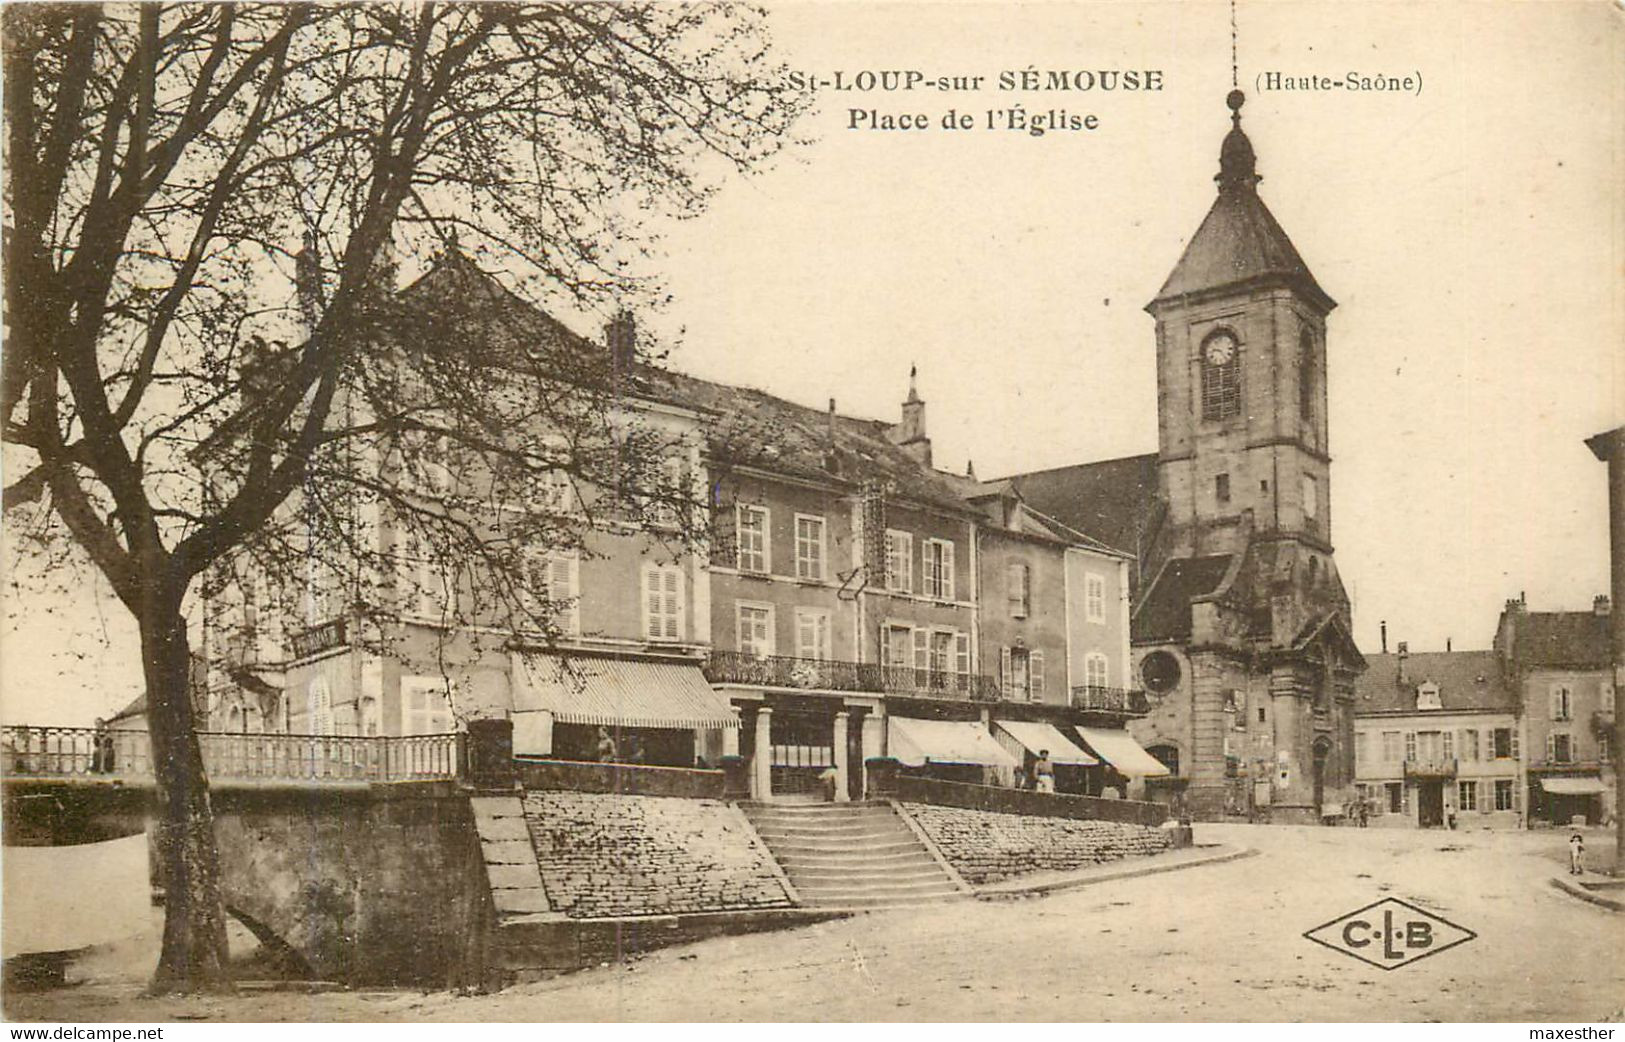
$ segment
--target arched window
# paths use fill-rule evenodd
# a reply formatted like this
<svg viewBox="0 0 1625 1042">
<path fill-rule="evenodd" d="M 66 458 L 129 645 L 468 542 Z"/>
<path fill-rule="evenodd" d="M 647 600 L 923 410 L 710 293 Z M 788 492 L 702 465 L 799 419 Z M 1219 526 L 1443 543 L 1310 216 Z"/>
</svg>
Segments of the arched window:
<svg viewBox="0 0 1625 1042">
<path fill-rule="evenodd" d="M 1315 376 L 1317 357 L 1315 337 L 1311 330 L 1305 328 L 1300 335 L 1300 352 L 1298 373 L 1300 416 L 1306 420 L 1314 418 Z"/>
<path fill-rule="evenodd" d="M 1222 328 L 1210 334 L 1203 341 L 1200 354 L 1202 415 L 1204 420 L 1225 420 L 1239 415 L 1241 410 L 1241 382 L 1240 345 L 1234 334 Z"/>
<path fill-rule="evenodd" d="M 315 677 L 310 683 L 308 690 L 308 708 L 307 733 L 319 735 L 330 735 L 334 733 L 331 691 L 328 681 L 323 677 Z"/>
<path fill-rule="evenodd" d="M 1170 743 L 1149 746 L 1146 751 L 1154 758 L 1167 767 L 1171 775 L 1177 777 L 1179 773 L 1180 761 L 1178 748 Z"/>
</svg>

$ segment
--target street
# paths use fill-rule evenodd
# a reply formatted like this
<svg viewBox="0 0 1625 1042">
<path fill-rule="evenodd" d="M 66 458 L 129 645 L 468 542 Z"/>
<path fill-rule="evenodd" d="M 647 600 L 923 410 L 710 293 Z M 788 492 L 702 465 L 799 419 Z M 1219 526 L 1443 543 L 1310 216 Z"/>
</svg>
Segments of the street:
<svg viewBox="0 0 1625 1042">
<path fill-rule="evenodd" d="M 1334 829 L 1199 825 L 1198 840 L 1257 848 L 1258 856 L 1215 865 L 1099 884 L 1046 897 L 885 912 L 798 930 L 717 940 L 658 952 L 628 965 L 604 967 L 479 998 L 398 993 L 252 994 L 235 999 L 137 999 L 138 980 L 96 981 L 48 995 L 14 995 L 7 1010 L 14 1018 L 163 1020 L 177 1017 L 239 1020 L 756 1021 L 797 1020 L 868 1021 L 1230 1021 L 1591 1021 L 1620 1018 L 1625 985 L 1625 918 L 1567 896 L 1548 886 L 1567 834 Z M 1386 896 L 1411 902 L 1478 933 L 1475 941 L 1386 973 L 1304 940 L 1302 932 Z"/>
</svg>

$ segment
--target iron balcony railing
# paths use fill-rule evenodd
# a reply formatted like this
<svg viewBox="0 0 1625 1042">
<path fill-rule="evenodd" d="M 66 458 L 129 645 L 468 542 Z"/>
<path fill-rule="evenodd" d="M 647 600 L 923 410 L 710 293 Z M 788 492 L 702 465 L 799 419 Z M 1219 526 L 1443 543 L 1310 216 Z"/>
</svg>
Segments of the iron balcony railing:
<svg viewBox="0 0 1625 1042">
<path fill-rule="evenodd" d="M 730 683 L 801 689 L 900 694 L 915 697 L 992 701 L 999 701 L 999 689 L 989 676 L 952 671 L 781 656 L 758 656 L 747 652 L 713 651 L 708 658 L 703 669 L 707 680 L 713 683 Z"/>
<path fill-rule="evenodd" d="M 1146 714 L 1150 709 L 1144 690 L 1124 689 L 1093 685 L 1082 685 L 1071 688 L 1071 706 L 1080 709 L 1127 714 Z"/>
<path fill-rule="evenodd" d="M 207 775 L 213 780 L 335 781 L 405 781 L 453 779 L 459 777 L 460 735 L 454 733 L 390 737 L 202 732 L 197 734 Z M 104 778 L 111 780 L 141 780 L 152 776 L 150 737 L 146 731 L 54 727 L 8 726 L 0 729 L 0 771 L 7 777 L 22 776 Z"/>
<path fill-rule="evenodd" d="M 1457 759 L 1451 758 L 1430 756 L 1409 758 L 1404 761 L 1403 770 L 1405 778 L 1426 779 L 1453 779 L 1457 773 Z"/>
</svg>

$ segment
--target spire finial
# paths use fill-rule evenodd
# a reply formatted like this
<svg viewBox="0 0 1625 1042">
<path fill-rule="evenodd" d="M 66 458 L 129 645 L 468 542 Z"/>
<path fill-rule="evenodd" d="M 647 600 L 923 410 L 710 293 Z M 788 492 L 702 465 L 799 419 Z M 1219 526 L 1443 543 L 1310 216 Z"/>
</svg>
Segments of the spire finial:
<svg viewBox="0 0 1625 1042">
<path fill-rule="evenodd" d="M 916 402 L 920 401 L 917 391 L 917 366 L 911 363 L 911 367 L 909 377 L 909 386 L 907 402 Z"/>
<path fill-rule="evenodd" d="M 1262 178 L 1256 172 L 1256 157 L 1250 141 L 1241 127 L 1240 111 L 1245 101 L 1245 95 L 1240 89 L 1233 89 L 1226 97 L 1226 105 L 1231 110 L 1232 128 L 1225 138 L 1221 148 L 1220 169 L 1215 179 L 1218 183 L 1221 194 L 1238 190 L 1251 191 Z"/>
</svg>

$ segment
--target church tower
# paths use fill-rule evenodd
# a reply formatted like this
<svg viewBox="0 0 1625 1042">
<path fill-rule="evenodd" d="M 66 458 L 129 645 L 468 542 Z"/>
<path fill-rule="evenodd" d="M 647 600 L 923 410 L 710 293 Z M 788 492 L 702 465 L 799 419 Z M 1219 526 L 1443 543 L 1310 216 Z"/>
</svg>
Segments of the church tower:
<svg viewBox="0 0 1625 1042">
<path fill-rule="evenodd" d="M 1291 539 L 1329 559 L 1332 552 L 1326 395 L 1326 316 L 1335 307 L 1259 195 L 1255 153 L 1241 125 L 1242 92 L 1233 90 L 1227 99 L 1233 124 L 1221 147 L 1217 198 L 1148 310 L 1155 317 L 1159 395 L 1159 491 L 1167 507 L 1168 551 L 1179 556 L 1236 552 L 1249 535 Z"/>
<path fill-rule="evenodd" d="M 1153 711 L 1133 728 L 1143 745 L 1165 747 L 1180 757 L 1183 806 L 1197 817 L 1310 823 L 1353 797 L 1353 679 L 1365 666 L 1350 636 L 1349 602 L 1333 562 L 1327 413 L 1326 320 L 1334 305 L 1259 195 L 1256 155 L 1240 123 L 1244 94 L 1233 89 L 1227 99 L 1232 125 L 1220 149 L 1217 196 L 1172 272 L 1146 310 L 1156 319 L 1159 425 L 1155 511 L 1141 528 L 1143 580 L 1132 616 L 1132 641 L 1143 684 L 1153 697 Z"/>
</svg>

